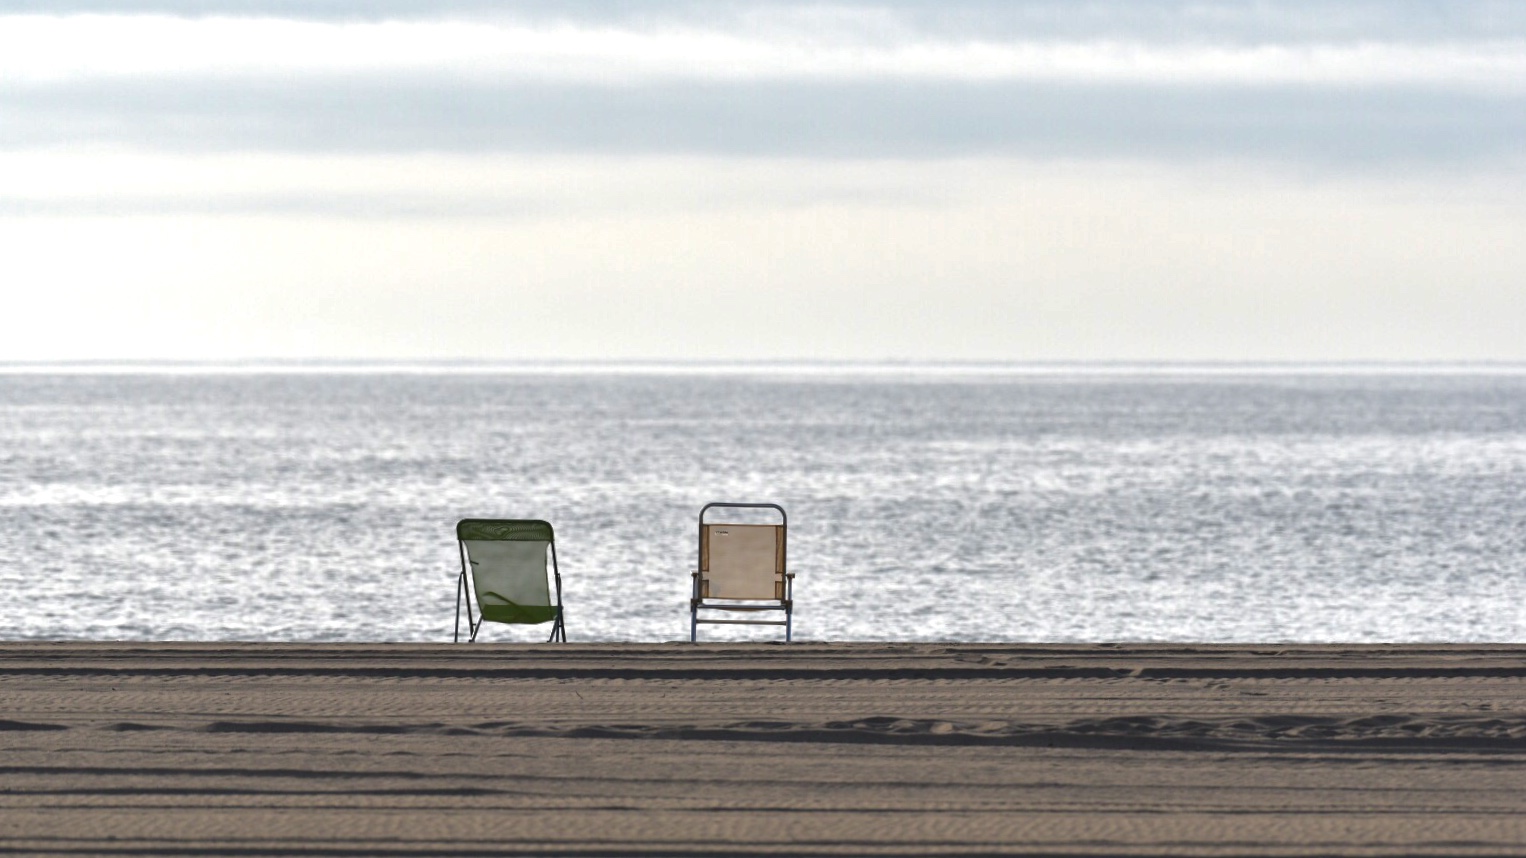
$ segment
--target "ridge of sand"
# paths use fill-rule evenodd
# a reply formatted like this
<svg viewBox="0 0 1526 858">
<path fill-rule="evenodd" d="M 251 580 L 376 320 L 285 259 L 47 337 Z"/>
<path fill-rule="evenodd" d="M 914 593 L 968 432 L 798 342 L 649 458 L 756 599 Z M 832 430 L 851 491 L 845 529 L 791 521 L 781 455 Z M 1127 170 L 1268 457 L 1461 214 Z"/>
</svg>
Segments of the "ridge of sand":
<svg viewBox="0 0 1526 858">
<path fill-rule="evenodd" d="M 744 645 L 634 644 L 515 645 L 115 643 L 0 643 L 0 852 L 64 855 L 183 854 L 465 855 L 505 853 L 611 855 L 1119 854 L 1123 855 L 1526 854 L 1526 646 L 851 644 Z"/>
</svg>

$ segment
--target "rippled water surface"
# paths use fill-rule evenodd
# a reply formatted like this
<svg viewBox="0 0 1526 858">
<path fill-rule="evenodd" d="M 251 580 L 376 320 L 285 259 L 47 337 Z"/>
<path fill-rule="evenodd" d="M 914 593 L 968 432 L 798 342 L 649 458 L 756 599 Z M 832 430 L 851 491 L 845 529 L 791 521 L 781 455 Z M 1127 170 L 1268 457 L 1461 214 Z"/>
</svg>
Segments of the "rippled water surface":
<svg viewBox="0 0 1526 858">
<path fill-rule="evenodd" d="M 571 640 L 664 640 L 686 636 L 688 571 L 694 566 L 696 513 L 707 500 L 774 500 L 789 509 L 791 568 L 797 572 L 797 636 L 815 639 L 1326 641 L 1526 641 L 1526 376 L 1519 373 L 1078 372 L 810 371 L 784 369 L 750 372 L 536 372 L 0 373 L 0 637 L 18 638 L 321 640 L 444 640 L 450 636 L 458 560 L 452 526 L 461 517 L 547 518 L 556 526 Z M 490 627 L 486 639 L 534 639 L 541 629 Z M 719 629 L 713 637 L 767 637 L 768 629 Z"/>
</svg>

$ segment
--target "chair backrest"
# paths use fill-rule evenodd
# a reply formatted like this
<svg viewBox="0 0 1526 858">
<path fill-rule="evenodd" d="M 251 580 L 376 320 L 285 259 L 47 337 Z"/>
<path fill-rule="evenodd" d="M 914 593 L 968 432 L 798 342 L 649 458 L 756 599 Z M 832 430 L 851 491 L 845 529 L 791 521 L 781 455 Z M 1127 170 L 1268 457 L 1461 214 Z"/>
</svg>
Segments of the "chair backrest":
<svg viewBox="0 0 1526 858">
<path fill-rule="evenodd" d="M 713 523 L 700 526 L 700 597 L 706 598 L 749 600 L 784 600 L 785 594 L 786 529 L 784 525 L 732 524 Z"/>
<path fill-rule="evenodd" d="M 548 579 L 548 553 L 555 540 L 550 523 L 537 520 L 501 520 L 467 519 L 458 523 L 457 534 L 466 560 L 470 567 L 473 590 L 483 619 L 503 623 L 540 623 L 554 621 L 557 609 Z"/>
</svg>

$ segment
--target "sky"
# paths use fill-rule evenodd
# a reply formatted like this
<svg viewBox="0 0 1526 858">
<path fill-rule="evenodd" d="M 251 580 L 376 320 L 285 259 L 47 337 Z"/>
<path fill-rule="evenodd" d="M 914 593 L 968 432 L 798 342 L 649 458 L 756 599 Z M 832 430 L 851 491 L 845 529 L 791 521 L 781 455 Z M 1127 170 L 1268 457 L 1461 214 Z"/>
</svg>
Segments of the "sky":
<svg viewBox="0 0 1526 858">
<path fill-rule="evenodd" d="M 1526 3 L 1477 1 L 964 0 L 547 2 L 0 0 L 0 361 L 343 359 L 381 360 L 1526 361 Z"/>
</svg>

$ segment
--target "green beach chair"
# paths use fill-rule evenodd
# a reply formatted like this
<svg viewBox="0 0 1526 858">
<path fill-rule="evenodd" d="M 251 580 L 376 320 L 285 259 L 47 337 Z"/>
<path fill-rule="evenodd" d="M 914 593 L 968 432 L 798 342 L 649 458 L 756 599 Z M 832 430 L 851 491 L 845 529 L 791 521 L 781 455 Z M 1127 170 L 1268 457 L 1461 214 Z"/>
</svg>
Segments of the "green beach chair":
<svg viewBox="0 0 1526 858">
<path fill-rule="evenodd" d="M 454 640 L 458 642 L 463 596 L 466 604 L 470 642 L 475 640 L 484 622 L 511 624 L 553 624 L 548 642 L 566 641 L 561 598 L 561 584 L 552 525 L 542 520 L 508 520 L 464 519 L 456 527 L 462 568 L 458 579 L 455 633 Z M 555 600 L 548 577 L 548 555 Z M 474 599 L 478 609 L 474 616 L 472 605 Z"/>
<path fill-rule="evenodd" d="M 691 599 L 691 642 L 697 641 L 697 626 L 703 624 L 784 625 L 786 643 L 792 639 L 792 589 L 794 574 L 786 570 L 787 515 L 781 506 L 769 503 L 711 503 L 702 508 L 699 518 L 698 569 L 692 573 L 693 591 Z M 779 518 L 779 524 L 752 524 L 706 521 L 706 514 L 714 509 L 755 509 L 776 511 Z M 784 620 L 701 618 L 700 611 L 753 612 L 783 611 Z"/>
</svg>

